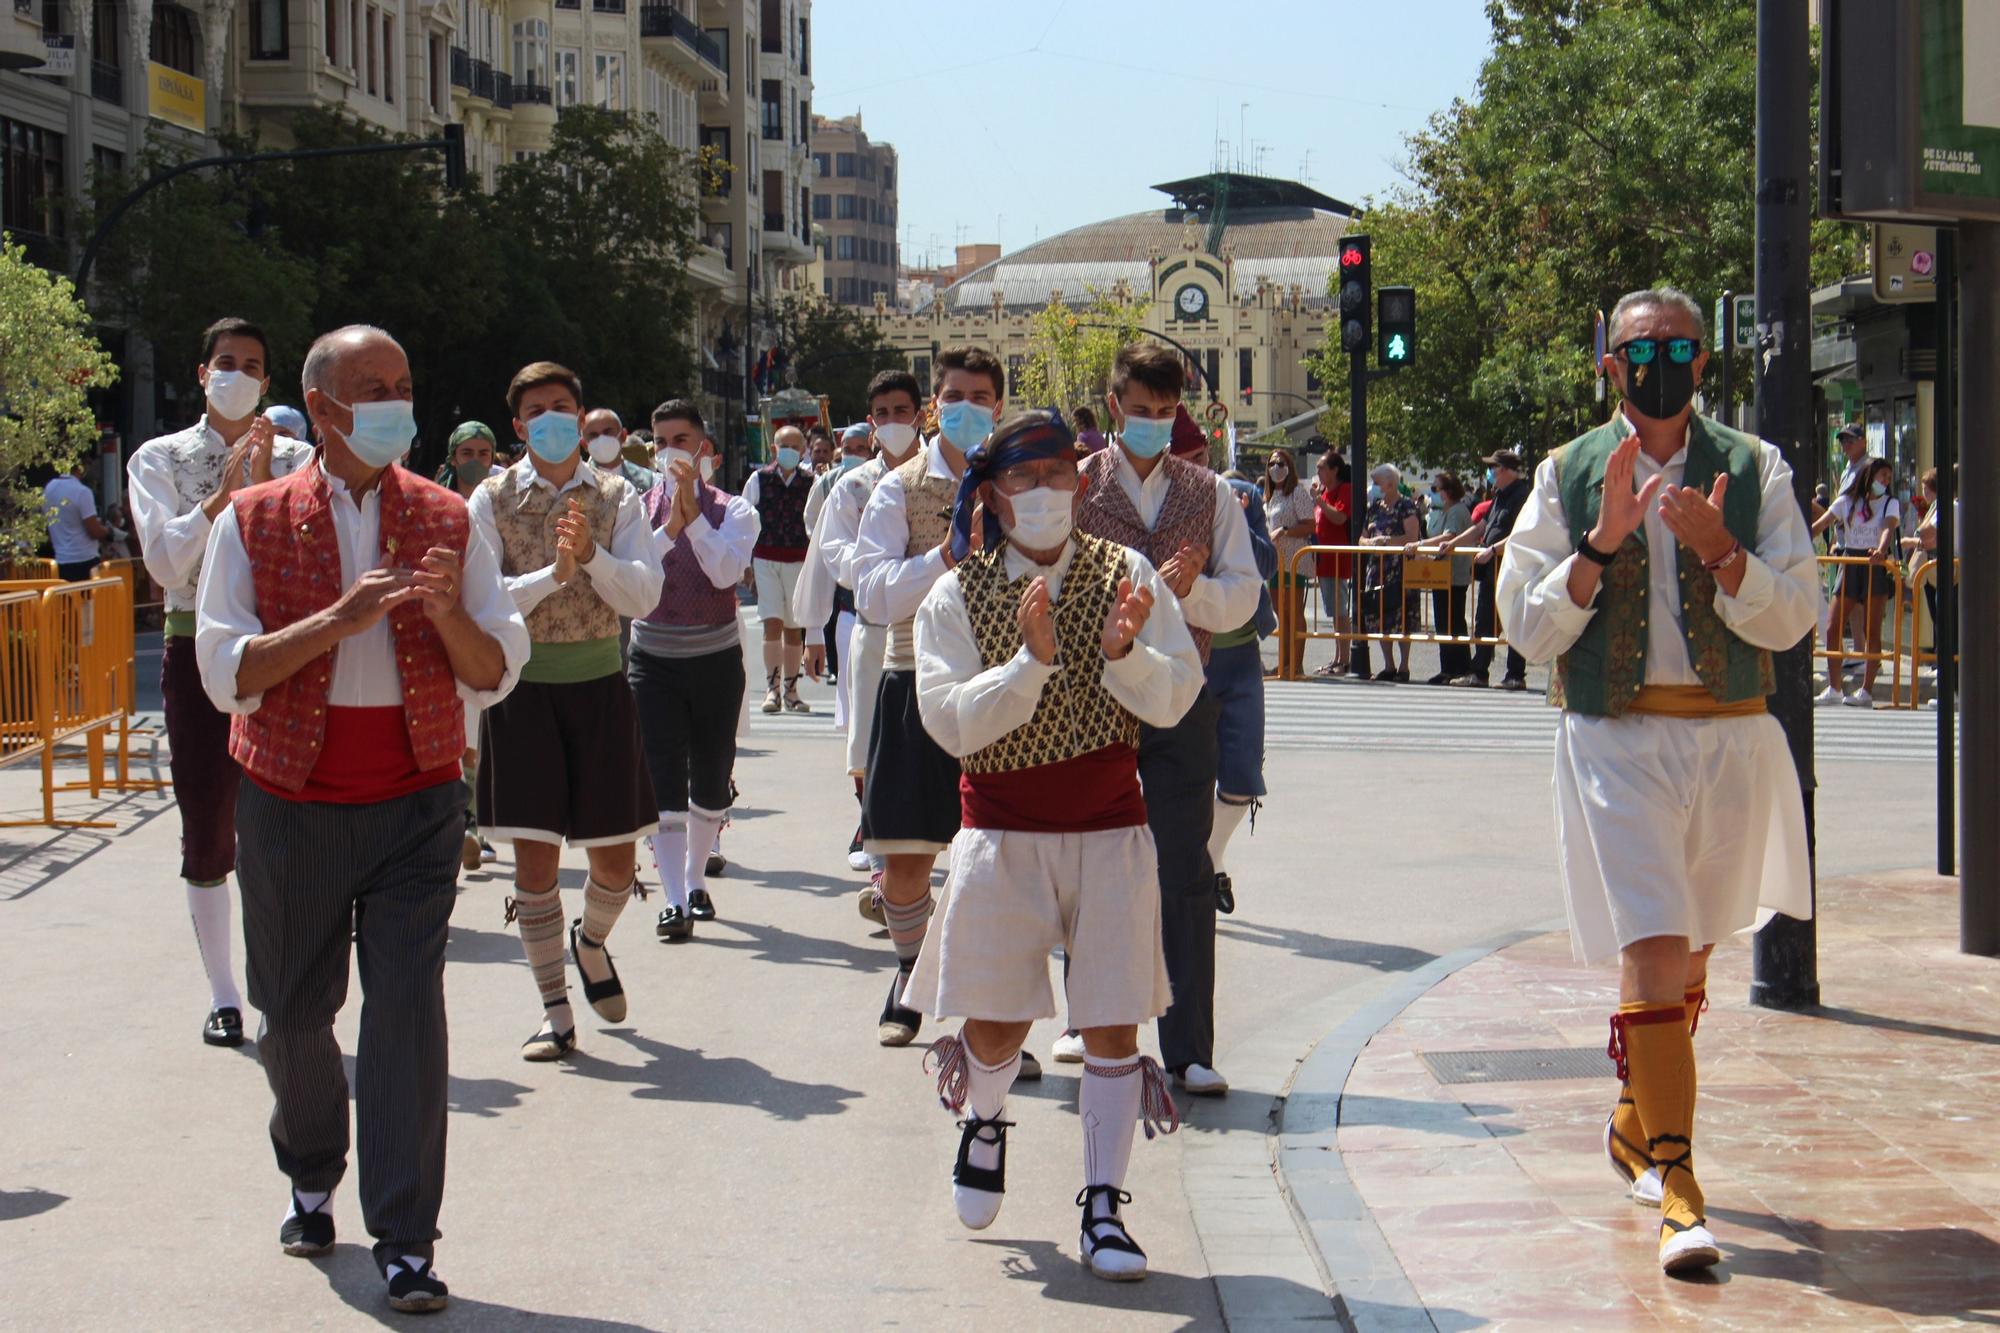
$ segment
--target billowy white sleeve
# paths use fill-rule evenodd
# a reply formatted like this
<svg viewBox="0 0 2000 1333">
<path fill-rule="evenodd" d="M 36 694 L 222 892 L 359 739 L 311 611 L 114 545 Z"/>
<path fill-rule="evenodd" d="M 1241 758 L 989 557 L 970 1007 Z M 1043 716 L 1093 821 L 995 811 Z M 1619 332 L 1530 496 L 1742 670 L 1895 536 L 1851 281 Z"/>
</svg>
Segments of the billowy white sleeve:
<svg viewBox="0 0 2000 1333">
<path fill-rule="evenodd" d="M 1127 574 L 1136 589 L 1151 590 L 1154 607 L 1129 652 L 1121 659 L 1106 662 L 1102 677 L 1107 693 L 1146 724 L 1163 728 L 1177 724 L 1196 700 L 1205 680 L 1203 665 L 1180 606 L 1149 561 L 1140 552 L 1126 550 Z"/>
<path fill-rule="evenodd" d="M 829 504 L 820 506 L 816 522 L 810 523 L 811 533 L 808 548 L 793 595 L 793 613 L 807 627 L 808 642 L 822 642 L 826 622 L 833 613 L 836 583 L 824 542 L 824 532 L 833 507 Z M 811 638 L 814 627 L 820 629 L 821 639 Z"/>
<path fill-rule="evenodd" d="M 822 514 L 820 537 L 830 572 L 837 583 L 852 589 L 852 560 L 861 516 L 872 489 L 868 482 L 858 477 L 848 476 L 836 485 Z"/>
<path fill-rule="evenodd" d="M 1544 459 L 1538 466 L 1531 496 L 1505 544 L 1496 590 L 1503 632 L 1509 643 L 1533 664 L 1552 661 L 1576 642 L 1595 614 L 1595 605 L 1579 608 L 1569 596 L 1567 585 L 1575 552 L 1558 488 L 1553 459 Z"/>
<path fill-rule="evenodd" d="M 212 523 L 197 592 L 196 659 L 205 692 L 216 708 L 226 714 L 250 714 L 261 705 L 262 694 L 238 698 L 236 684 L 242 654 L 250 641 L 265 632 L 257 610 L 253 576 L 237 525 L 233 506 L 226 506 Z"/>
<path fill-rule="evenodd" d="M 1207 571 L 1197 576 L 1186 597 L 1178 600 L 1187 624 L 1214 632 L 1233 630 L 1247 623 L 1257 612 L 1258 595 L 1265 582 L 1258 576 L 1247 520 L 1229 482 L 1218 476 Z"/>
<path fill-rule="evenodd" d="M 753 510 L 757 508 L 761 497 L 760 470 L 753 469 L 745 481 L 741 497 Z"/>
<path fill-rule="evenodd" d="M 851 565 L 857 612 L 876 625 L 890 625 L 913 617 L 929 591 L 947 571 L 942 553 L 937 548 L 906 559 L 909 537 L 905 490 L 899 477 L 892 472 L 877 486 L 860 519 Z"/>
<path fill-rule="evenodd" d="M 632 618 L 644 617 L 657 607 L 665 574 L 655 549 L 653 531 L 637 492 L 626 486 L 616 511 L 610 543 L 598 539 L 594 555 L 588 563 L 578 565 L 575 577 L 588 578 L 596 594 L 617 614 Z"/>
<path fill-rule="evenodd" d="M 1735 634 L 1754 646 L 1775 651 L 1787 650 L 1818 628 L 1823 591 L 1818 576 L 1817 555 L 1804 514 L 1792 490 L 1793 473 L 1774 444 L 1759 441 L 1761 501 L 1755 550 L 1747 552 L 1743 577 L 1734 597 L 1717 588 L 1714 609 Z"/>
<path fill-rule="evenodd" d="M 168 451 L 149 442 L 134 452 L 128 464 L 129 507 L 141 546 L 143 563 L 150 576 L 165 589 L 185 590 L 190 572 L 200 560 L 210 537 L 212 524 L 197 502 L 184 514 L 178 513 L 180 502 Z"/>
<path fill-rule="evenodd" d="M 984 668 L 955 570 L 937 581 L 923 600 L 915 615 L 918 705 L 925 729 L 944 751 L 959 758 L 987 747 L 1031 720 L 1045 684 L 1060 668 L 1039 662 L 1024 645 L 1002 665 Z"/>
<path fill-rule="evenodd" d="M 462 568 L 461 606 L 480 628 L 495 639 L 501 647 L 505 662 L 502 679 L 492 690 L 476 690 L 461 680 L 457 682 L 457 691 L 469 713 L 495 705 L 511 692 L 532 649 L 523 613 L 517 608 L 502 576 L 496 551 L 476 527 L 470 532 Z"/>
<path fill-rule="evenodd" d="M 704 515 L 684 529 L 700 568 L 716 589 L 727 589 L 736 584 L 751 565 L 752 553 L 762 525 L 756 511 L 739 496 L 728 496 L 721 525 L 710 524 Z M 664 528 L 656 532 L 656 545 L 662 558 L 672 543 L 664 541 Z"/>
</svg>

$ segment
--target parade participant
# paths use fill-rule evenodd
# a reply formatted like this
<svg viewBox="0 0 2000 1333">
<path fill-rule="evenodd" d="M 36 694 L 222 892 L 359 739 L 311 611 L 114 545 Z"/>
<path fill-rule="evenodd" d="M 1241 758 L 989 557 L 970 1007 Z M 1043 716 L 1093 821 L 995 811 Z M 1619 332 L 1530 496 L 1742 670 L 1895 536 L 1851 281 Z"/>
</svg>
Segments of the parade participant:
<svg viewBox="0 0 2000 1333">
<path fill-rule="evenodd" d="M 758 530 L 757 513 L 741 498 L 727 495 L 701 480 L 700 462 L 715 452 L 695 405 L 677 398 L 660 404 L 651 415 L 662 469 L 660 482 L 642 497 L 648 522 L 663 534 L 662 587 L 657 607 L 634 623 L 629 677 L 640 723 L 660 821 L 651 841 L 668 900 L 655 925 L 660 938 L 688 939 L 694 920 L 713 920 L 716 914 L 706 883 L 706 863 L 733 800 L 731 781 L 736 754 L 736 724 L 746 680 L 735 587 L 750 565 Z"/>
<path fill-rule="evenodd" d="M 468 420 L 453 429 L 448 441 L 448 485 L 467 501 L 492 471 L 495 446 L 494 431 L 482 421 Z M 467 871 L 478 870 L 482 864 L 496 860 L 498 855 L 479 830 L 476 799 L 481 709 L 466 707 L 466 738 L 462 766 L 467 789 L 467 826 L 462 845 L 461 868 Z"/>
<path fill-rule="evenodd" d="M 623 451 L 630 434 L 626 431 L 618 414 L 610 408 L 596 408 L 586 414 L 583 427 L 585 450 L 594 466 L 601 470 L 622 475 L 638 494 L 643 495 L 660 480 L 655 471 L 635 463 L 624 457 Z"/>
<path fill-rule="evenodd" d="M 487 424 L 476 420 L 468 420 L 453 429 L 448 441 L 448 464 L 452 471 L 451 485 L 464 498 L 469 499 L 494 468 L 496 444 L 494 432 Z"/>
<path fill-rule="evenodd" d="M 1073 532 L 1081 485 L 1072 434 L 1052 411 L 1011 415 L 969 456 L 955 502 L 949 550 L 956 563 L 925 596 L 914 625 L 918 698 L 923 724 L 945 751 L 960 758 L 963 829 L 952 847 L 949 896 L 904 997 L 912 1007 L 965 1020 L 960 1033 L 938 1041 L 927 1058 L 945 1106 L 965 1113 L 952 1193 L 960 1220 L 972 1230 L 990 1226 L 1003 1203 L 1008 1122 L 1004 1107 L 1032 1021 L 1055 1014 L 1047 955 L 1058 944 L 1065 950 L 1068 1011 L 1087 1047 L 1078 1103 L 1085 1138 L 1080 1257 L 1095 1275 L 1116 1281 L 1144 1278 L 1147 1259 L 1119 1216 L 1135 1124 L 1144 1116 L 1148 1138 L 1179 1123 L 1162 1071 L 1138 1050 L 1138 1025 L 1164 1012 L 1170 997 L 1160 942 L 1161 902 L 1137 759 L 1140 726 L 1172 727 L 1201 691 L 1201 661 L 1174 599 L 1146 558 L 1126 546 Z M 984 524 L 983 543 L 973 549 L 973 524 Z"/>
<path fill-rule="evenodd" d="M 502 571 L 535 645 L 516 689 L 484 718 L 478 816 L 489 837 L 514 843 L 516 893 L 508 902 L 509 919 L 519 918 L 523 947 L 545 1010 L 545 1023 L 521 1048 L 526 1061 L 554 1061 L 575 1047 L 576 1033 L 564 969 L 558 872 L 562 845 L 585 849 L 590 867 L 582 915 L 570 925 L 570 950 L 592 1008 L 609 1023 L 623 1022 L 628 1004 L 605 943 L 636 883 L 634 844 L 654 832 L 658 809 L 641 753 L 635 707 L 621 665 L 618 617 L 646 616 L 661 600 L 663 545 L 648 522 L 639 496 L 619 474 L 583 464 L 580 449 L 582 387 L 574 373 L 554 362 L 535 362 L 518 372 L 506 391 L 515 432 L 528 448 L 523 460 L 483 483 L 468 505 L 472 523 L 499 555 Z"/>
<path fill-rule="evenodd" d="M 1606 1151 L 1639 1200 L 1660 1202 L 1659 1262 L 1669 1273 L 1719 1261 L 1694 1163 L 1695 1057 L 1692 1043 L 1712 947 L 1768 910 L 1808 918 L 1813 909 L 1802 795 L 1785 735 L 1764 702 L 1774 687 L 1772 652 L 1796 646 L 1818 623 L 1820 596 L 1813 543 L 1792 490 L 1792 473 L 1775 447 L 1691 412 L 1692 395 L 1708 360 L 1700 307 L 1672 289 L 1635 292 L 1618 301 L 1610 322 L 1611 351 L 1601 364 L 1625 398 L 1613 421 L 1565 445 L 1538 467 L 1530 503 L 1509 537 L 1498 584 L 1508 638 L 1531 662 L 1555 662 L 1549 700 L 1563 710 L 1555 753 L 1556 814 L 1573 949 L 1582 963 L 1621 962 L 1621 1004 L 1612 1019 L 1612 1054 L 1625 1085 L 1606 1127 Z"/>
<path fill-rule="evenodd" d="M 127 464 L 131 508 L 147 573 L 164 592 L 165 616 L 160 686 L 171 760 L 172 792 L 181 820 L 181 879 L 212 1001 L 201 1035 L 208 1045 L 238 1047 L 243 1041 L 241 1004 L 231 965 L 231 902 L 226 878 L 236 864 L 235 809 L 241 769 L 229 753 L 229 721 L 203 691 L 195 654 L 196 594 L 206 546 L 214 523 L 243 486 L 289 474 L 312 457 L 311 446 L 276 436 L 272 421 L 257 416 L 257 403 L 269 386 L 268 347 L 262 329 L 246 320 L 225 317 L 204 330 L 203 360 L 197 371 L 208 411 L 192 428 L 145 442 Z"/>
<path fill-rule="evenodd" d="M 871 426 L 865 421 L 846 427 L 841 433 L 839 451 L 818 474 L 808 496 L 805 513 L 807 531 L 812 536 L 795 595 L 799 602 L 799 616 L 809 624 L 823 624 L 824 645 L 807 645 L 803 673 L 817 680 L 823 671 L 837 687 L 841 663 L 847 661 L 854 624 L 852 593 L 842 580 L 842 572 L 829 564 L 824 544 L 818 540 L 818 523 L 834 488 L 848 473 L 872 460 L 874 452 Z M 849 715 L 847 690 L 835 688 L 835 728 L 845 731 Z"/>
<path fill-rule="evenodd" d="M 1133 343 L 1121 348 L 1114 360 L 1107 400 L 1116 446 L 1091 455 L 1082 466 L 1087 483 L 1078 516 L 1078 530 L 1130 547 L 1148 559 L 1176 598 L 1206 667 L 1213 633 L 1237 629 L 1256 613 L 1260 588 L 1247 521 L 1232 488 L 1199 462 L 1167 454 L 1186 381 L 1180 354 L 1161 345 Z M 1208 848 L 1216 808 L 1218 706 L 1207 688 L 1173 726 L 1142 726 L 1138 763 L 1148 817 L 1158 851 L 1165 954 L 1174 1002 L 1158 1023 L 1162 1058 L 1182 1088 L 1201 1095 L 1222 1095 L 1229 1085 L 1214 1066 L 1214 952 L 1218 886 Z"/>
<path fill-rule="evenodd" d="M 759 514 L 760 533 L 753 566 L 757 599 L 757 613 L 763 628 L 763 653 L 767 690 L 761 710 L 768 714 L 784 711 L 811 713 L 811 707 L 797 695 L 797 682 L 807 639 L 823 644 L 821 625 L 801 618 L 795 605 L 796 589 L 810 541 L 803 513 L 815 476 L 802 467 L 805 439 L 798 427 L 786 426 L 774 433 L 774 460 L 750 474 L 741 497 Z"/>
<path fill-rule="evenodd" d="M 529 653 L 528 633 L 503 586 L 493 548 L 469 526 L 463 500 L 393 464 L 415 436 L 411 371 L 402 349 L 381 329 L 353 325 L 318 339 L 301 373 L 307 409 L 324 444 L 318 461 L 280 480 L 237 491 L 215 518 L 199 587 L 196 650 L 209 701 L 232 718 L 229 749 L 248 777 L 236 809 L 250 998 L 264 1015 L 257 1051 L 276 1102 L 270 1137 L 292 1197 L 279 1237 L 286 1254 L 324 1255 L 335 1242 L 330 1196 L 344 1175 L 349 1145 L 348 1079 L 332 1025 L 347 993 L 350 935 L 357 945 L 363 997 L 354 1075 L 362 1210 L 392 1307 L 409 1312 L 442 1308 L 449 1293 L 431 1267 L 445 1170 L 448 1068 L 443 973 L 463 800 L 458 768 L 465 705 L 491 704 L 508 690 Z"/>
<path fill-rule="evenodd" d="M 1231 475 L 1228 479 L 1246 518 L 1255 566 L 1264 583 L 1253 616 L 1237 629 L 1214 634 L 1205 673 L 1206 686 L 1217 702 L 1217 774 L 1213 820 L 1207 847 L 1214 870 L 1217 912 L 1232 915 L 1235 907 L 1233 883 L 1225 864 L 1227 847 L 1247 816 L 1252 820 L 1267 791 L 1264 775 L 1265 701 L 1261 640 L 1275 632 L 1278 625 L 1268 585 L 1277 570 L 1277 552 L 1266 525 L 1262 492 L 1253 482 Z"/>
</svg>

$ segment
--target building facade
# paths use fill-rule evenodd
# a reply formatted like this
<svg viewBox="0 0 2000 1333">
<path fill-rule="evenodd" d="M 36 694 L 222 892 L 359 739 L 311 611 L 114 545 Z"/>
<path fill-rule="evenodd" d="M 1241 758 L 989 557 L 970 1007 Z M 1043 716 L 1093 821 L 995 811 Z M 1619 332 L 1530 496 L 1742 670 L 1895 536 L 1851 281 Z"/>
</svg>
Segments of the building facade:
<svg viewBox="0 0 2000 1333">
<path fill-rule="evenodd" d="M 812 219 L 823 235 L 819 239 L 821 296 L 840 305 L 871 307 L 879 294 L 896 304 L 900 256 L 896 242 L 898 170 L 894 147 L 867 139 L 859 112 L 848 118 L 813 117 L 811 143 L 816 193 L 812 196 Z"/>
</svg>

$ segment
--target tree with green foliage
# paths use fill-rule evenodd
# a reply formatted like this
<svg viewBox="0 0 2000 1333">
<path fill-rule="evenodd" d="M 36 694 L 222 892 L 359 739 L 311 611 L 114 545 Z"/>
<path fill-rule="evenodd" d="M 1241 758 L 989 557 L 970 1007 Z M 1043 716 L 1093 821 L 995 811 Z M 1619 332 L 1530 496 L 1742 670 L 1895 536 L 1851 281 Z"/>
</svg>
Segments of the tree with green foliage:
<svg viewBox="0 0 2000 1333">
<path fill-rule="evenodd" d="M 1088 303 L 1076 310 L 1056 298 L 1031 318 L 1028 353 L 1022 365 L 1015 397 L 1019 406 L 1056 406 L 1067 415 L 1080 405 L 1101 413 L 1113 361 L 1120 348 L 1143 337 L 1144 308 L 1093 288 L 1087 291 Z"/>
<path fill-rule="evenodd" d="M 24 480 L 41 467 L 66 472 L 96 441 L 95 418 L 88 401 L 88 392 L 114 383 L 118 370 L 91 333 L 91 320 L 69 280 L 30 263 L 22 245 L 0 238 L 0 551 L 11 557 L 32 552 L 46 535 L 40 493 Z"/>
<path fill-rule="evenodd" d="M 1593 319 L 1625 292 L 1658 284 L 1683 288 L 1707 305 L 1724 289 L 1751 290 L 1754 262 L 1755 19 L 1743 0 L 1489 0 L 1494 48 L 1481 69 L 1476 96 L 1441 111 L 1408 142 L 1407 183 L 1367 209 L 1354 228 L 1371 236 L 1375 281 L 1415 286 L 1419 315 L 1416 365 L 1370 388 L 1370 443 L 1376 457 L 1461 467 L 1497 447 L 1520 446 L 1537 455 L 1584 430 L 1607 410 L 1594 401 Z M 1822 221 L 1814 226 L 1813 277 L 1823 283 L 1860 267 L 1861 231 Z M 1335 326 L 1313 367 L 1328 387 L 1327 437 L 1346 438 L 1348 374 Z"/>
<path fill-rule="evenodd" d="M 790 384 L 812 393 L 827 396 L 834 426 L 860 420 L 867 414 L 867 385 L 880 370 L 904 367 L 906 359 L 864 312 L 833 304 L 815 296 L 788 293 L 763 304 L 759 311 L 778 359 L 779 387 Z"/>
</svg>

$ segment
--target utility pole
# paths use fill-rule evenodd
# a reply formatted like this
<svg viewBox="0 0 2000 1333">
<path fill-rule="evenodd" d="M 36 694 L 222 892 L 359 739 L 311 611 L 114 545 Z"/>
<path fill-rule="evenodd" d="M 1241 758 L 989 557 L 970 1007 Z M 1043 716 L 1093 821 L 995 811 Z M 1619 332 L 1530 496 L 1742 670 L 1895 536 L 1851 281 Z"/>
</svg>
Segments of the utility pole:
<svg viewBox="0 0 2000 1333">
<path fill-rule="evenodd" d="M 1805 512 L 1818 468 L 1812 433 L 1808 257 L 1812 183 L 1809 133 L 1810 51 L 1805 0 L 1757 0 L 1756 16 L 1755 285 L 1757 344 L 1752 350 L 1759 434 L 1779 447 L 1792 470 L 1795 497 Z M 1755 934 L 1751 1004 L 1790 1011 L 1819 1003 L 1815 922 L 1778 915 Z M 1804 807 L 1812 898 L 1817 912 L 1811 684 L 1812 638 L 1776 655 L 1776 685 L 1770 708 L 1784 729 L 1798 773 Z"/>
<path fill-rule="evenodd" d="M 1962 864 L 1961 869 L 1961 950 L 1976 955 L 2000 956 L 2000 830 L 1994 818 L 1993 794 L 2000 789 L 2000 704 L 1990 685 L 2000 677 L 2000 540 L 1991 497 L 2000 492 L 2000 383 L 1991 372 L 2000 361 L 2000 220 L 1962 220 L 1957 235 L 1961 364 L 1976 370 L 1960 378 L 1962 455 L 1957 493 L 1973 495 L 1975 504 L 1961 508 L 1959 533 L 1941 525 L 1938 555 L 1942 567 L 1954 554 L 1948 543 L 1959 537 L 1963 573 L 1955 616 L 1962 678 L 1973 685 L 1960 695 Z"/>
<path fill-rule="evenodd" d="M 1937 230 L 1934 316 L 1937 365 L 1934 388 L 1933 460 L 1938 474 L 1936 531 L 1935 612 L 1933 619 L 1938 725 L 1936 790 L 1938 875 L 1954 875 L 1957 868 L 1957 798 L 1955 717 L 1957 620 L 1957 599 L 1952 554 L 1957 549 L 1954 505 L 1959 403 L 1957 356 L 1958 327 L 1956 236 L 1951 228 Z"/>
</svg>

